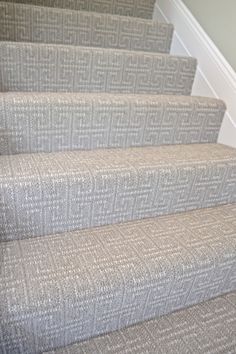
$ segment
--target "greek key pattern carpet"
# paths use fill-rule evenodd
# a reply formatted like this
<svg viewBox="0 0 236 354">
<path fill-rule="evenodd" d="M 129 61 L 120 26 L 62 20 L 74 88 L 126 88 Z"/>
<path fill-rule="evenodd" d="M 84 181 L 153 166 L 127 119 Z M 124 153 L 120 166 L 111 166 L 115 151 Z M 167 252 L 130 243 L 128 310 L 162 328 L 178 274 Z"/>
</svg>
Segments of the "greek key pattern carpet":
<svg viewBox="0 0 236 354">
<path fill-rule="evenodd" d="M 129 328 L 107 334 L 82 343 L 76 344 L 69 347 L 56 350 L 47 354 L 89 354 L 93 353 L 102 354 L 124 354 L 145 353 L 154 354 L 158 353 L 165 354 L 177 353 L 186 354 L 192 353 L 199 354 L 221 354 L 225 353 L 232 354 L 236 352 L 236 339 L 235 335 L 236 323 L 236 293 L 234 292 L 200 304 L 187 309 L 157 319 L 151 320 Z"/>
<path fill-rule="evenodd" d="M 173 25 L 151 19 L 158 8 L 153 0 L 0 0 L 0 354 L 78 354 L 236 354 L 235 294 L 236 288 L 236 149 L 218 144 L 218 136 L 225 131 L 224 115 L 227 110 L 226 104 L 217 98 L 190 96 L 199 89 L 197 58 L 172 54 L 176 51 L 172 37 L 176 36 Z"/>
<path fill-rule="evenodd" d="M 104 148 L 125 148 L 139 146 L 151 146 L 169 144 L 209 143 L 216 143 L 225 110 L 225 104 L 220 100 L 189 96 L 137 95 L 123 95 L 79 93 L 12 93 L 0 94 L 0 154 L 11 154 L 41 152 L 49 152 Z"/>
<path fill-rule="evenodd" d="M 109 13 L 118 15 L 131 16 L 145 18 L 152 18 L 154 4 L 156 0 L 8 0 L 5 2 L 16 3 L 22 3 L 35 5 L 49 7 L 69 9 L 78 10 L 89 11 L 101 13 Z"/>
<path fill-rule="evenodd" d="M 12 42 L 0 42 L 0 68 L 2 80 L 0 82 L 0 91 L 32 91 L 95 92 L 128 93 L 179 94 L 186 95 L 190 94 L 196 69 L 196 60 L 188 57 L 177 57 L 166 54 L 139 52 L 121 50 L 59 45 Z"/>
<path fill-rule="evenodd" d="M 0 277 L 1 339 L 4 350 L 15 354 L 20 347 L 22 353 L 38 353 L 121 328 L 156 316 L 160 316 L 234 290 L 236 283 L 236 259 L 235 255 L 236 243 L 235 233 L 236 219 L 236 205 L 230 205 L 217 208 L 199 210 L 187 213 L 179 214 L 93 229 L 18 241 L 1 243 L 3 254 Z"/>
<path fill-rule="evenodd" d="M 215 144 L 191 144 L 185 145 L 122 149 L 101 149 L 89 151 L 74 151 L 44 154 L 30 154 L 8 155 L 0 157 L 0 206 L 1 240 L 7 240 L 44 235 L 53 233 L 85 228 L 178 212 L 217 205 L 236 202 L 236 157 L 234 149 Z"/>
<path fill-rule="evenodd" d="M 47 43 L 58 44 L 89 46 L 133 50 L 138 50 L 152 52 L 169 52 L 170 48 L 173 30 L 173 25 L 140 19 L 102 14 L 91 12 L 63 10 L 54 8 L 7 3 L 2 2 L 0 5 L 0 40 Z"/>
</svg>

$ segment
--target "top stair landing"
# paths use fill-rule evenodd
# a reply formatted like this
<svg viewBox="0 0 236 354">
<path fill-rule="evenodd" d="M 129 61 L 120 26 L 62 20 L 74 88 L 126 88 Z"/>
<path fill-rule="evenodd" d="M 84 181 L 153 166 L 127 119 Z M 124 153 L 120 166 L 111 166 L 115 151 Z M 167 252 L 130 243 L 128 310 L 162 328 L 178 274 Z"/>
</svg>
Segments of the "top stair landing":
<svg viewBox="0 0 236 354">
<path fill-rule="evenodd" d="M 130 16 L 144 18 L 152 18 L 154 8 L 155 0 L 7 0 L 7 2 L 16 3 L 22 3 L 41 6 L 59 8 L 70 9 L 75 10 L 92 11 L 102 13 L 108 13 L 125 16 Z"/>
</svg>

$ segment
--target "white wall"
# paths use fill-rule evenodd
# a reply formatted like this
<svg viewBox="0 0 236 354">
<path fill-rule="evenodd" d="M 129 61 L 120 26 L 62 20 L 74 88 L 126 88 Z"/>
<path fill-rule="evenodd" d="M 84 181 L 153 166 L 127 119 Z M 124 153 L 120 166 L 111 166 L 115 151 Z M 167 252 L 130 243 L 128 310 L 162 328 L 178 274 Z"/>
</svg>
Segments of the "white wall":
<svg viewBox="0 0 236 354">
<path fill-rule="evenodd" d="M 182 0 L 209 36 L 220 50 L 234 70 L 236 71 L 236 0 Z"/>
<path fill-rule="evenodd" d="M 171 50 L 171 54 L 180 55 L 190 55 L 196 57 L 198 61 L 198 66 L 192 92 L 193 95 L 206 96 L 220 98 L 224 100 L 227 106 L 227 111 L 220 132 L 218 142 L 224 144 L 231 146 L 236 147 L 236 74 L 222 54 L 186 6 L 181 0 L 157 0 L 154 11 L 153 18 L 162 21 L 174 23 L 175 30 Z"/>
</svg>

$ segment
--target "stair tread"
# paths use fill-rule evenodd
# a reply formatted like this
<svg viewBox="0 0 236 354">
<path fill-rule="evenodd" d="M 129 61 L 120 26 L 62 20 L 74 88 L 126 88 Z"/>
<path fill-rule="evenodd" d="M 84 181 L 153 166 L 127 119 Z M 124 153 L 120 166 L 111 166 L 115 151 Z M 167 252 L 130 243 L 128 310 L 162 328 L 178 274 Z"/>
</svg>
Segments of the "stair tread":
<svg viewBox="0 0 236 354">
<path fill-rule="evenodd" d="M 190 95 L 196 68 L 196 59 L 189 57 L 185 57 L 173 56 L 168 54 L 133 51 L 119 49 L 87 47 L 67 45 L 17 42 L 0 42 L 0 69 L 2 77 L 0 84 L 0 91 L 64 91 L 103 92 L 124 93 L 183 94 Z"/>
<path fill-rule="evenodd" d="M 232 354 L 236 352 L 236 338 L 235 334 L 236 324 L 236 292 L 233 292 L 213 299 L 180 311 L 121 330 L 117 331 L 63 348 L 48 352 L 48 354 L 89 354 L 93 353 L 100 354 L 117 354 L 130 353 L 134 354 L 147 353 L 178 353 L 185 354 L 189 353 L 202 354 L 210 353 L 219 354 L 225 353 Z"/>
<path fill-rule="evenodd" d="M 217 103 L 221 104 L 225 109 L 226 106 L 223 100 L 217 98 L 205 96 L 188 95 L 184 95 L 152 94 L 127 94 L 117 93 L 115 94 L 107 92 L 36 92 L 28 92 L 24 91 L 12 92 L 0 92 L 0 98 L 8 98 L 15 97 L 16 100 L 21 98 L 28 99 L 43 99 L 45 98 L 59 100 L 72 100 L 81 99 L 104 98 L 116 100 L 116 99 L 126 99 L 158 101 L 169 101 L 181 102 L 188 99 L 188 102 L 196 102 L 203 103 L 208 102 L 213 104 Z"/>
<path fill-rule="evenodd" d="M 17 341 L 25 352 L 34 353 L 48 350 L 133 324 L 156 316 L 160 316 L 234 290 L 235 286 L 236 257 L 236 204 L 234 204 L 148 219 L 49 236 L 0 243 L 2 255 L 0 276 L 1 322 L 4 345 L 14 352 L 16 342 L 14 338 L 19 335 L 16 328 L 21 328 L 21 334 Z M 37 335 L 37 343 L 31 340 Z"/>
<path fill-rule="evenodd" d="M 155 0 L 126 0 L 121 2 L 121 0 L 72 0 L 68 1 L 58 0 L 7 0 L 7 2 L 12 3 L 20 3 L 31 4 L 39 6 L 51 7 L 56 8 L 67 8 L 75 10 L 81 10 L 94 11 L 100 13 L 112 13 L 121 15 L 138 17 L 145 18 L 152 18 L 154 7 Z"/>
<path fill-rule="evenodd" d="M 59 44 L 89 46 L 146 51 L 151 52 L 169 52 L 172 38 L 173 28 L 172 24 L 160 23 L 155 21 L 138 18 L 105 14 L 94 12 L 76 11 L 72 10 L 35 6 L 23 4 L 0 2 L 0 9 L 1 14 L 0 21 L 1 32 L 0 33 L 0 40 L 14 41 L 52 43 Z M 24 13 L 24 16 L 19 16 L 19 13 Z"/>
<path fill-rule="evenodd" d="M 40 152 L 51 152 L 82 149 L 111 148 L 125 148 L 129 147 L 171 144 L 206 143 L 216 143 L 225 110 L 225 104 L 220 100 L 211 98 L 169 95 L 124 95 L 104 93 L 10 93 L 0 94 L 0 109 L 2 113 L 0 117 L 0 154 L 10 154 Z"/>
<path fill-rule="evenodd" d="M 194 165 L 207 162 L 213 164 L 219 162 L 226 163 L 232 161 L 234 164 L 236 160 L 236 149 L 227 146 L 218 144 L 189 144 L 185 145 L 167 145 L 155 147 L 151 146 L 147 147 L 143 147 L 122 149 L 98 149 L 91 151 L 75 151 L 71 151 L 51 153 L 24 154 L 16 155 L 8 155 L 0 156 L 0 178 L 2 182 L 5 179 L 16 179 L 16 184 L 19 177 L 45 177 L 73 175 L 79 175 L 84 171 L 91 171 L 91 169 L 98 172 L 103 170 L 118 171 L 125 168 L 129 169 L 148 168 L 177 166 Z"/>
<path fill-rule="evenodd" d="M 236 151 L 232 148 L 217 144 L 192 144 L 188 145 L 169 145 L 157 147 L 152 147 L 120 149 L 105 149 L 48 153 L 10 155 L 0 156 L 0 222 L 2 226 L 0 232 L 2 240 L 7 239 L 30 237 L 90 227 L 177 212 L 204 207 L 236 202 Z"/>
<path fill-rule="evenodd" d="M 21 50 L 32 48 L 32 49 L 37 48 L 50 48 L 55 50 L 66 49 L 69 51 L 74 51 L 87 50 L 88 52 L 99 53 L 116 53 L 121 55 L 124 54 L 128 54 L 133 55 L 137 57 L 142 57 L 146 58 L 151 57 L 170 58 L 174 58 L 179 61 L 184 60 L 193 64 L 196 64 L 197 62 L 196 58 L 189 56 L 180 55 L 176 55 L 168 53 L 149 52 L 143 51 L 137 51 L 126 49 L 106 48 L 83 46 L 70 45 L 62 44 L 42 43 L 28 42 L 3 41 L 1 40 L 0 45 L 3 49 L 7 48 L 8 50 L 12 48 L 17 48 Z M 7 63 L 4 64 L 7 65 Z M 149 93 L 146 94 L 149 95 Z"/>
</svg>

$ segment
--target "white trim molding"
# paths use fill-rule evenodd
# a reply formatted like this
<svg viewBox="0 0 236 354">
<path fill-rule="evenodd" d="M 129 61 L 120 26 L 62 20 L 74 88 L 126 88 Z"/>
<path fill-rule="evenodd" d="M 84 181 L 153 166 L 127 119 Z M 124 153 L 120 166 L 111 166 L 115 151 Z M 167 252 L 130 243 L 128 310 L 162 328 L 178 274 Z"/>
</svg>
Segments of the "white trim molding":
<svg viewBox="0 0 236 354">
<path fill-rule="evenodd" d="M 181 0 L 157 0 L 154 11 L 153 18 L 162 22 L 169 22 L 173 24 L 175 28 L 171 50 L 171 54 L 180 55 L 186 55 L 195 57 L 198 61 L 198 66 L 192 92 L 193 95 L 214 97 L 223 99 L 228 107 L 223 121 L 218 140 L 218 142 L 229 146 L 236 147 L 236 74 L 225 58 L 194 17 L 185 5 Z"/>
</svg>

